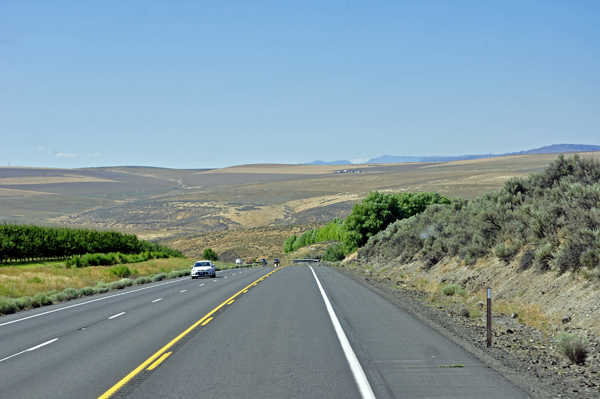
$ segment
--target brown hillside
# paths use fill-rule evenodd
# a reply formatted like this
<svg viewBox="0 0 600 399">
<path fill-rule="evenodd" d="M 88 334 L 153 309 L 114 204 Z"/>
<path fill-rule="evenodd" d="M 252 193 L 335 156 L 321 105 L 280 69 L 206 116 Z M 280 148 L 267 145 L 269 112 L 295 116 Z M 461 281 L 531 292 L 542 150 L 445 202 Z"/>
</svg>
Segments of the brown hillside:
<svg viewBox="0 0 600 399">
<path fill-rule="evenodd" d="M 208 171 L 133 167 L 85 169 L 0 168 L 0 220 L 45 224 L 81 226 L 134 232 L 145 238 L 160 239 L 189 236 L 208 237 L 210 232 L 222 232 L 272 227 L 276 231 L 291 226 L 324 223 L 336 217 L 346 217 L 352 206 L 372 191 L 437 191 L 447 196 L 473 198 L 501 187 L 508 178 L 515 176 L 522 177 L 540 171 L 557 157 L 553 154 L 502 157 L 467 161 L 435 163 L 373 164 L 347 166 L 293 165 L 247 165 Z M 239 246 L 229 239 L 222 250 Z M 361 173 L 336 173 L 344 168 Z M 188 252 L 181 240 L 175 245 Z M 255 231 L 248 236 L 257 236 Z"/>
</svg>

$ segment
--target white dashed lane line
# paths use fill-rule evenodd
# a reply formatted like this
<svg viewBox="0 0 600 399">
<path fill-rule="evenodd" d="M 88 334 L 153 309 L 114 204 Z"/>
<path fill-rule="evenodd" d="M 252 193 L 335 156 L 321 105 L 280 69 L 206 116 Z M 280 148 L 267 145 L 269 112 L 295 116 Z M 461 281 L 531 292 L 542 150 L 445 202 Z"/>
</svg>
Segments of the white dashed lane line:
<svg viewBox="0 0 600 399">
<path fill-rule="evenodd" d="M 11 358 L 15 357 L 24 353 L 33 351 L 39 348 L 54 342 L 58 340 L 58 338 L 56 338 L 36 346 L 23 351 L 0 360 L 0 362 L 2 362 Z"/>
<path fill-rule="evenodd" d="M 112 319 L 113 319 L 122 315 L 126 313 L 127 312 L 122 312 L 120 313 L 115 315 L 108 318 L 109 320 Z"/>
<path fill-rule="evenodd" d="M 154 303 L 162 300 L 164 298 L 161 298 L 157 299 L 151 302 Z"/>
<path fill-rule="evenodd" d="M 183 293 L 187 291 L 188 290 L 184 290 L 180 291 L 180 293 Z"/>
<path fill-rule="evenodd" d="M 201 284 L 199 285 L 200 287 L 205 285 L 206 284 Z"/>
</svg>

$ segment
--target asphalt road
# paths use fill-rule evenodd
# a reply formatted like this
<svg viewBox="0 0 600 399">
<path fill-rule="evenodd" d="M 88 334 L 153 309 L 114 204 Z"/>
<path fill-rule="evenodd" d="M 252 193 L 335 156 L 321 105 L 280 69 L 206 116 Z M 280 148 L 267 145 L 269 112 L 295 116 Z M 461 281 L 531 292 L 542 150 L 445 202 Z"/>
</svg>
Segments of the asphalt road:
<svg viewBox="0 0 600 399">
<path fill-rule="evenodd" d="M 267 268 L 218 272 L 217 279 L 175 279 L 80 299 L 0 318 L 0 398 L 101 398 L 114 390 L 113 398 L 320 398 L 524 398 L 529 396 L 467 352 L 378 295 L 332 269 L 315 265 L 286 267 L 278 270 Z M 340 323 L 337 332 L 326 305 L 328 300 Z M 349 344 L 344 350 L 343 336 L 347 337 Z"/>
</svg>

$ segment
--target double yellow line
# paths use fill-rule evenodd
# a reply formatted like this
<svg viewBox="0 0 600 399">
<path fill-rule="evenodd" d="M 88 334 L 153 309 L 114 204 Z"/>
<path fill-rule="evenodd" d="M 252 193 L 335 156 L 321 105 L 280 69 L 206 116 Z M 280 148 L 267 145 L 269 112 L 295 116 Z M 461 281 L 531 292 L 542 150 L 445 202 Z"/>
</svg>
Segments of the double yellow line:
<svg viewBox="0 0 600 399">
<path fill-rule="evenodd" d="M 243 293 L 245 293 L 253 286 L 264 279 L 285 266 L 282 266 L 272 271 L 241 290 L 215 308 L 202 318 L 154 354 L 102 395 L 98 399 L 108 399 L 120 389 L 151 364 L 152 370 L 157 366 L 171 354 L 171 352 L 157 360 L 162 355 L 169 349 L 198 326 L 207 324 L 212 320 L 211 316 L 225 306 L 233 303 L 236 297 Z"/>
</svg>

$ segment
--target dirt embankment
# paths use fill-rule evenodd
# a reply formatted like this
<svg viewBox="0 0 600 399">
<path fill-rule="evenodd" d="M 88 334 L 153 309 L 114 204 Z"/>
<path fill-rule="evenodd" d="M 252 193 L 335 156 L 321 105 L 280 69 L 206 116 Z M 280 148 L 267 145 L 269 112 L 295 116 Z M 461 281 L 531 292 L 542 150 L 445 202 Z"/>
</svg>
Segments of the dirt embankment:
<svg viewBox="0 0 600 399">
<path fill-rule="evenodd" d="M 522 259 L 522 253 L 510 263 L 490 258 L 473 266 L 466 266 L 455 259 L 444 261 L 427 270 L 418 262 L 403 264 L 396 262 L 381 262 L 375 259 L 350 261 L 340 270 L 353 275 L 355 279 L 380 291 L 391 300 L 431 325 L 441 327 L 443 333 L 453 338 L 476 354 L 493 367 L 498 368 L 509 378 L 536 397 L 600 398 L 600 311 L 600 282 L 597 276 L 568 272 L 562 275 L 537 270 Z M 586 365 L 575 365 L 555 350 L 557 334 L 564 331 L 584 336 L 590 341 Z M 487 287 L 492 288 L 494 308 L 493 313 L 494 347 L 491 351 L 486 348 L 485 305 Z M 462 295 L 446 296 L 441 290 L 451 284 L 459 284 Z"/>
</svg>

